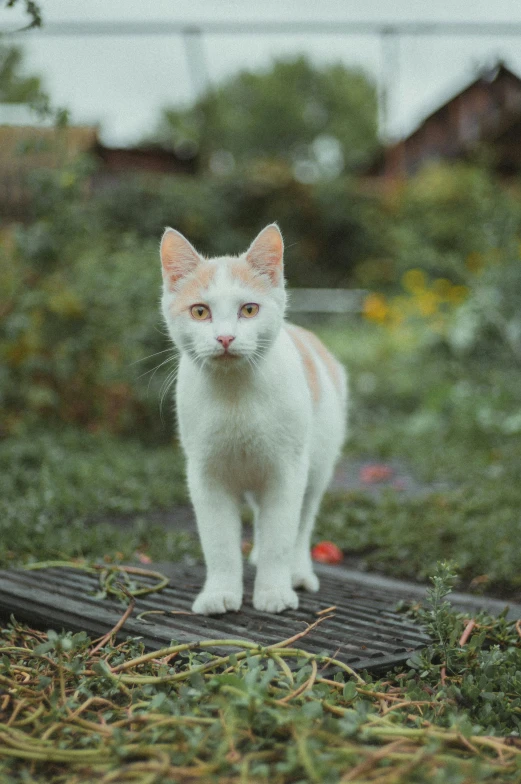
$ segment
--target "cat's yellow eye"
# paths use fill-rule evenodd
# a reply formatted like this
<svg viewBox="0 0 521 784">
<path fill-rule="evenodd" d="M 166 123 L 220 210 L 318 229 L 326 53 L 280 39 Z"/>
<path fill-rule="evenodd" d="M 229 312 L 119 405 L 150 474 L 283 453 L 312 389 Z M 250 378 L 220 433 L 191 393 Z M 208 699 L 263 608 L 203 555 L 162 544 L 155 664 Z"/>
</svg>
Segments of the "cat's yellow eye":
<svg viewBox="0 0 521 784">
<path fill-rule="evenodd" d="M 196 320 L 202 321 L 210 319 L 211 315 L 210 309 L 206 305 L 200 304 L 195 304 L 190 309 L 191 316 Z"/>
<path fill-rule="evenodd" d="M 254 303 L 247 303 L 241 307 L 240 312 L 240 316 L 247 318 L 251 318 L 257 315 L 259 311 L 259 305 Z"/>
</svg>

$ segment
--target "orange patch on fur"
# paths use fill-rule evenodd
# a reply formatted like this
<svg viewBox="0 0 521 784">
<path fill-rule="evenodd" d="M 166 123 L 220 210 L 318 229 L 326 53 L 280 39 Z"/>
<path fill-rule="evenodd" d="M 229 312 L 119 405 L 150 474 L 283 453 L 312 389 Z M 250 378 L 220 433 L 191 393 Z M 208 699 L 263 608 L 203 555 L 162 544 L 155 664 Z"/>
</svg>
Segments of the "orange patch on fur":
<svg viewBox="0 0 521 784">
<path fill-rule="evenodd" d="M 335 358 L 327 349 L 315 334 L 302 328 L 297 327 L 309 342 L 325 366 L 332 381 L 339 392 L 342 390 L 342 376 L 339 364 Z"/>
<path fill-rule="evenodd" d="M 288 325 L 288 331 L 301 357 L 303 364 L 307 382 L 314 402 L 318 402 L 321 393 L 318 370 L 315 359 L 313 354 L 300 333 L 306 331 L 292 325 Z"/>
<path fill-rule="evenodd" d="M 261 292 L 265 293 L 268 287 L 266 279 L 260 274 L 247 262 L 242 260 L 238 260 L 233 262 L 230 267 L 230 274 L 245 285 Z"/>
<path fill-rule="evenodd" d="M 320 359 L 338 392 L 342 393 L 342 375 L 340 366 L 337 361 L 315 334 L 301 327 L 294 325 L 288 325 L 298 349 L 297 339 L 314 361 L 313 353 L 309 350 L 312 348 L 314 353 Z M 315 369 L 318 384 L 318 373 L 315 368 Z"/>
<path fill-rule="evenodd" d="M 205 262 L 201 262 L 198 266 L 193 274 L 187 278 L 185 282 L 181 284 L 179 291 L 173 303 L 171 308 L 173 315 L 177 315 L 188 309 L 193 305 L 204 300 L 204 293 L 214 278 L 216 271 L 216 265 Z"/>
</svg>

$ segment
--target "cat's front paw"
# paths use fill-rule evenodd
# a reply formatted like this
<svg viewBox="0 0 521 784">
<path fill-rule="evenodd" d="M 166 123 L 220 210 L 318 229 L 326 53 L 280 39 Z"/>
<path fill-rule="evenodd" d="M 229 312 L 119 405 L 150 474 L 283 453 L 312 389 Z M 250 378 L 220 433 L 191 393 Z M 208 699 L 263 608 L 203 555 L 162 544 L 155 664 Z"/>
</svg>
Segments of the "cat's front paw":
<svg viewBox="0 0 521 784">
<path fill-rule="evenodd" d="M 316 592 L 319 590 L 320 582 L 318 578 L 312 570 L 296 570 L 292 575 L 292 584 L 293 588 L 302 588 L 310 592 Z"/>
<path fill-rule="evenodd" d="M 242 603 L 242 593 L 238 591 L 228 590 L 208 590 L 204 589 L 197 597 L 193 603 L 192 607 L 192 611 L 197 614 L 206 615 L 222 614 L 231 611 L 238 611 Z"/>
<path fill-rule="evenodd" d="M 272 588 L 254 590 L 253 605 L 256 610 L 264 612 L 277 613 L 281 612 L 286 609 L 297 609 L 299 602 L 297 594 L 290 588 L 284 588 L 270 587 Z"/>
</svg>

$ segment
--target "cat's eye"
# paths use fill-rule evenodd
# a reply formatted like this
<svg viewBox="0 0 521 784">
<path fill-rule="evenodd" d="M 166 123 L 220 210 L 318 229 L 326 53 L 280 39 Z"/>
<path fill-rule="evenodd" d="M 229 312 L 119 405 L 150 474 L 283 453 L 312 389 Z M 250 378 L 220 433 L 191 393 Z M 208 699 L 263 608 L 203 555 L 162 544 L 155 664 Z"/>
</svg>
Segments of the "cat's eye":
<svg viewBox="0 0 521 784">
<path fill-rule="evenodd" d="M 196 320 L 202 321 L 210 319 L 211 315 L 210 309 L 206 305 L 200 304 L 195 304 L 190 309 L 191 316 Z"/>
<path fill-rule="evenodd" d="M 255 303 L 247 303 L 241 307 L 240 312 L 240 316 L 247 318 L 251 318 L 257 315 L 259 311 L 259 305 Z"/>
</svg>

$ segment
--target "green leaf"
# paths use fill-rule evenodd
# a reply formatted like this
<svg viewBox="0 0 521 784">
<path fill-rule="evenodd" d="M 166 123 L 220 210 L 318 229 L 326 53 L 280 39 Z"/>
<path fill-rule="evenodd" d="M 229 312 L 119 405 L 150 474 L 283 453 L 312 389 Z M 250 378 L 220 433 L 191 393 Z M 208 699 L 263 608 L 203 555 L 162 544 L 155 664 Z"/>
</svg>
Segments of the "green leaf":
<svg viewBox="0 0 521 784">
<path fill-rule="evenodd" d="M 148 709 L 151 711 L 157 710 L 164 703 L 166 699 L 166 694 L 163 692 L 159 692 L 153 697 L 148 706 Z"/>
<path fill-rule="evenodd" d="M 313 719 L 319 718 L 323 716 L 323 709 L 321 703 L 316 701 L 311 701 L 304 704 L 301 709 L 302 713 L 308 718 Z"/>
<path fill-rule="evenodd" d="M 357 696 L 357 692 L 355 684 L 353 681 L 348 681 L 345 685 L 343 691 L 343 696 L 346 701 L 351 701 Z"/>
<path fill-rule="evenodd" d="M 34 653 L 38 655 L 45 654 L 52 650 L 56 647 L 56 640 L 50 640 L 43 643 L 38 644 L 34 649 Z"/>
<path fill-rule="evenodd" d="M 215 680 L 221 685 L 227 686 L 231 686 L 234 688 L 246 693 L 248 692 L 248 688 L 243 678 L 241 678 L 233 674 L 225 674 L 223 675 L 216 676 Z"/>
<path fill-rule="evenodd" d="M 114 677 L 107 663 L 103 660 L 99 660 L 92 665 L 92 669 L 97 675 L 104 676 L 108 676 L 112 678 Z"/>
</svg>

